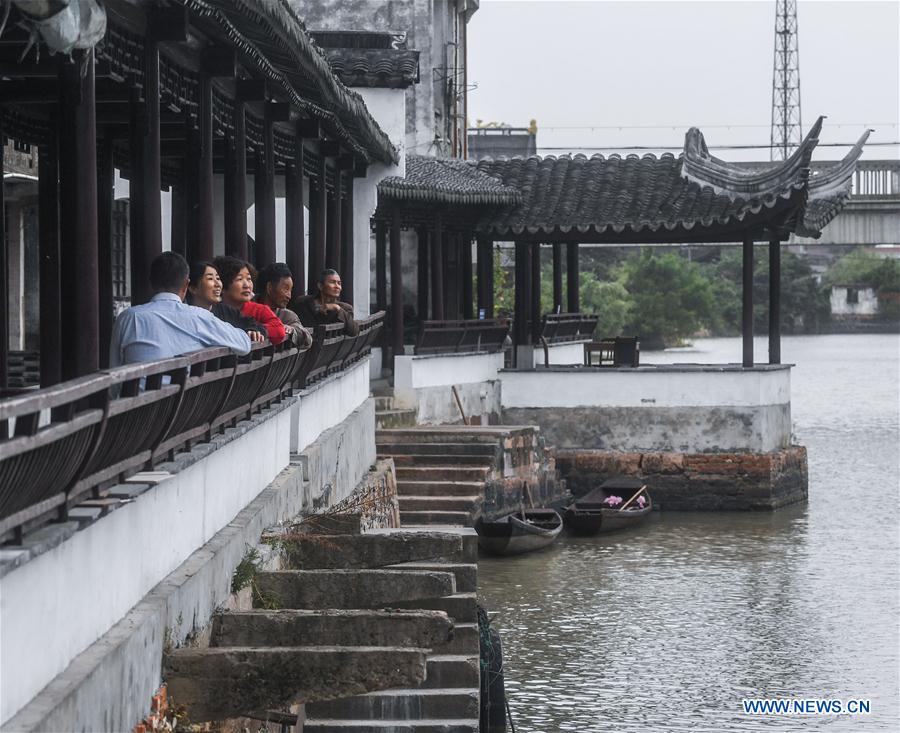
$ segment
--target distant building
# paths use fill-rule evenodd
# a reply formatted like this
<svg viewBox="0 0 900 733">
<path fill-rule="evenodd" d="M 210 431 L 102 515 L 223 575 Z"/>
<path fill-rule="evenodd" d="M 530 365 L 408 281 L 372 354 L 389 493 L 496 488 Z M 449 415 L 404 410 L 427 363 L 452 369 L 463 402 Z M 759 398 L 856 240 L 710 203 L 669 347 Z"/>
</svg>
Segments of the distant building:
<svg viewBox="0 0 900 733">
<path fill-rule="evenodd" d="M 468 128 L 468 158 L 476 160 L 481 160 L 486 158 L 517 157 L 527 157 L 537 154 L 536 138 L 537 130 L 536 122 L 532 121 L 532 125 L 527 128 L 505 127 L 484 127 Z"/>
<path fill-rule="evenodd" d="M 879 308 L 879 303 L 875 288 L 866 285 L 856 284 L 833 285 L 830 296 L 830 305 L 832 317 L 842 320 L 871 320 L 878 316 Z"/>
</svg>

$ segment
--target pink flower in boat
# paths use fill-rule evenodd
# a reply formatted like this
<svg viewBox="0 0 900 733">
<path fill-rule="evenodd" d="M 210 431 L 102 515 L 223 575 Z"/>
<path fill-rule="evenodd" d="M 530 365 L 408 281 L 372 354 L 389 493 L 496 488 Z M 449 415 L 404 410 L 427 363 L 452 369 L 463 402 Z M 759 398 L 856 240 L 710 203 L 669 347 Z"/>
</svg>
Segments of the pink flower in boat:
<svg viewBox="0 0 900 733">
<path fill-rule="evenodd" d="M 637 504 L 643 509 L 646 504 L 646 500 L 643 496 L 639 496 L 636 501 Z"/>
<path fill-rule="evenodd" d="M 603 502 L 611 506 L 616 506 L 622 503 L 623 499 L 618 496 L 608 496 Z"/>
</svg>

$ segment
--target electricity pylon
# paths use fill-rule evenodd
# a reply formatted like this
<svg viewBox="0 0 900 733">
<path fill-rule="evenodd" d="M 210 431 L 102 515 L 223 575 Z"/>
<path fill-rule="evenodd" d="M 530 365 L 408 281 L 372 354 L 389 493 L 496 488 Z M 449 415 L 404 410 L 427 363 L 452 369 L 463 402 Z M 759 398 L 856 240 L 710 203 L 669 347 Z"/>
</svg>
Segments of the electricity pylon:
<svg viewBox="0 0 900 733">
<path fill-rule="evenodd" d="M 797 0 L 776 0 L 776 13 L 772 97 L 771 136 L 771 160 L 785 160 L 799 144 L 802 138 L 797 12 Z"/>
</svg>

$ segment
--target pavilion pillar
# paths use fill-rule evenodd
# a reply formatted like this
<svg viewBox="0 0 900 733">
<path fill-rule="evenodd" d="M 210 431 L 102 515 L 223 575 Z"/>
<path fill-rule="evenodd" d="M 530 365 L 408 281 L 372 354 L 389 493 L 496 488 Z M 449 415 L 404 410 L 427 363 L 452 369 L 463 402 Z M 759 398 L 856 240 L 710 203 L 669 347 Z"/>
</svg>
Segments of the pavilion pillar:
<svg viewBox="0 0 900 733">
<path fill-rule="evenodd" d="M 153 295 L 149 282 L 150 263 L 162 252 L 160 189 L 161 184 L 159 46 L 157 42 L 145 38 L 143 99 L 133 102 L 134 118 L 131 123 L 134 140 L 132 147 L 132 185 L 137 184 L 137 196 L 131 195 L 134 226 L 131 227 L 131 270 L 132 304 L 146 303 Z"/>
<path fill-rule="evenodd" d="M 376 310 L 383 311 L 387 309 L 387 224 L 383 221 L 377 221 L 375 230 L 376 246 L 375 266 Z"/>
<path fill-rule="evenodd" d="M 493 271 L 492 242 L 488 237 L 481 236 L 477 237 L 477 298 L 478 318 L 493 318 Z"/>
<path fill-rule="evenodd" d="M 273 125 L 271 118 L 267 114 L 263 126 L 263 150 L 257 152 L 254 179 L 255 209 L 255 263 L 258 269 L 274 262 L 276 258 L 275 237 L 275 190 L 274 179 L 275 175 Z"/>
<path fill-rule="evenodd" d="M 753 272 L 754 268 L 753 255 L 754 239 L 749 235 L 743 240 L 742 252 L 742 363 L 745 368 L 754 366 L 753 319 Z"/>
<path fill-rule="evenodd" d="M 530 343 L 528 322 L 531 308 L 531 300 L 530 293 L 532 282 L 532 262 L 529 242 L 516 241 L 515 246 L 515 276 L 514 336 L 516 352 L 516 367 L 525 369 L 532 368 L 534 363 L 533 347 Z"/>
<path fill-rule="evenodd" d="M 233 110 L 234 131 L 232 140 L 226 143 L 226 155 L 224 180 L 225 196 L 225 253 L 244 260 L 248 259 L 247 236 L 246 174 L 246 139 L 245 106 L 243 101 L 236 101 Z"/>
<path fill-rule="evenodd" d="M 343 200 L 341 206 L 340 228 L 341 236 L 341 253 L 340 268 L 343 286 L 342 296 L 344 301 L 353 304 L 354 298 L 354 280 L 355 258 L 353 216 L 354 218 L 354 178 L 351 164 L 351 169 L 341 171 L 345 186 Z"/>
<path fill-rule="evenodd" d="M 304 187 L 303 164 L 304 152 L 302 138 L 298 136 L 295 140 L 293 164 L 285 172 L 285 249 L 286 263 L 291 271 L 298 295 L 306 282 L 304 235 Z"/>
<path fill-rule="evenodd" d="M 431 290 L 432 304 L 432 319 L 440 321 L 445 320 L 444 299 L 444 235 L 441 214 L 437 213 L 432 236 L 431 263 L 432 286 Z"/>
<path fill-rule="evenodd" d="M 52 386 L 62 381 L 61 359 L 62 355 L 62 334 L 60 300 L 61 283 L 60 270 L 60 233 L 59 222 L 60 208 L 58 141 L 59 119 L 55 118 L 51 120 L 47 144 L 40 148 L 38 162 L 39 231 L 40 325 L 40 369 L 41 387 Z M 0 287 L 6 282 L 5 277 L 0 280 Z M 0 206 L 0 223 L 2 223 L 2 206 Z M 5 257 L 0 266 L 5 266 Z"/>
<path fill-rule="evenodd" d="M 107 133 L 102 140 L 98 162 L 98 274 L 99 296 L 98 304 L 99 314 L 99 362 L 102 369 L 109 366 L 109 351 L 113 322 L 113 286 L 112 263 L 114 180 L 113 140 Z"/>
<path fill-rule="evenodd" d="M 333 266 L 327 261 L 326 252 L 328 229 L 327 221 L 328 213 L 328 198 L 326 188 L 327 166 L 327 158 L 321 148 L 323 143 L 320 143 L 320 150 L 317 182 L 314 206 L 311 202 L 311 225 L 314 221 L 311 233 L 315 237 L 310 247 L 310 271 L 308 275 L 311 293 L 317 292 L 317 284 L 319 275 L 322 270 Z"/>
<path fill-rule="evenodd" d="M 321 178 L 309 178 L 309 228 L 308 251 L 307 284 L 307 291 L 311 294 L 316 294 L 318 276 L 323 267 L 324 252 L 320 258 L 319 239 L 318 229 L 324 230 L 324 222 L 320 222 L 320 214 Z"/>
<path fill-rule="evenodd" d="M 197 210 L 190 213 L 188 230 L 189 234 L 186 251 L 192 260 L 211 260 L 214 255 L 214 203 L 213 144 L 213 105 L 212 86 L 210 78 L 204 75 L 200 80 L 199 87 L 200 91 L 199 148 L 197 158 L 196 183 L 197 189 L 196 194 Z"/>
<path fill-rule="evenodd" d="M 455 232 L 449 232 L 445 230 L 442 252 L 444 258 L 443 267 L 446 286 L 444 292 L 444 301 L 445 315 L 451 320 L 460 318 L 460 295 L 459 258 L 459 238 Z"/>
<path fill-rule="evenodd" d="M 562 313 L 563 301 L 562 247 L 562 243 L 554 243 L 552 246 L 553 280 L 553 313 Z"/>
<path fill-rule="evenodd" d="M 328 196 L 327 207 L 327 234 L 325 267 L 340 271 L 342 259 L 342 236 L 341 229 L 342 219 L 341 172 L 339 166 L 335 160 L 333 173 L 334 187 L 332 195 Z M 343 279 L 343 272 L 340 273 Z"/>
<path fill-rule="evenodd" d="M 781 364 L 781 319 L 780 315 L 781 303 L 781 259 L 780 240 L 775 236 L 771 236 L 769 243 L 769 317 L 768 340 L 769 364 Z"/>
<path fill-rule="evenodd" d="M 541 245 L 538 241 L 531 243 L 531 263 L 530 306 L 529 314 L 531 325 L 531 343 L 535 345 L 539 343 L 541 330 L 541 263 L 540 259 L 541 249 Z"/>
<path fill-rule="evenodd" d="M 417 307 L 419 319 L 423 321 L 428 320 L 429 292 L 429 247 L 427 226 L 422 225 L 416 229 L 417 235 Z"/>
<path fill-rule="evenodd" d="M 574 313 L 580 312 L 579 243 L 567 243 L 567 312 Z"/>
<path fill-rule="evenodd" d="M 473 319 L 473 270 L 472 247 L 472 239 L 470 233 L 464 233 L 460 235 L 461 241 L 461 267 L 462 289 L 461 293 L 462 301 L 462 319 Z"/>
<path fill-rule="evenodd" d="M 404 329 L 401 240 L 401 226 L 399 212 L 396 208 L 392 217 L 390 236 L 391 305 L 391 319 L 392 351 L 395 358 L 403 355 Z"/>
<path fill-rule="evenodd" d="M 192 252 L 188 252 L 188 211 L 187 193 L 190 189 L 188 183 L 190 177 L 188 169 L 189 163 L 186 157 L 182 181 L 171 186 L 171 194 L 170 237 L 171 251 L 176 252 L 184 256 L 189 262 L 193 262 L 195 258 Z"/>
<path fill-rule="evenodd" d="M 9 368 L 8 361 L 9 343 L 8 334 L 9 330 L 8 315 L 10 311 L 9 304 L 9 276 L 5 213 L 5 193 L 3 183 L 4 165 L 2 149 L 0 149 L 0 306 L 3 310 L 0 314 L 0 397 L 9 385 Z M 3 140 L 2 117 L 0 119 L 0 144 Z M 7 438 L 7 434 L 3 432 L 0 437 Z"/>
<path fill-rule="evenodd" d="M 63 379 L 71 379 L 97 371 L 99 367 L 98 210 L 94 60 L 92 50 L 86 53 L 86 71 L 82 75 L 79 63 L 64 64 L 62 82 L 65 98 L 64 109 L 63 164 L 60 171 L 61 209 L 61 233 L 68 240 L 61 248 L 61 271 L 66 273 L 64 298 L 71 313 L 76 314 L 62 331 Z M 150 258 L 143 260 L 147 268 L 141 271 L 146 282 Z M 156 159 L 158 164 L 158 118 L 157 114 Z M 151 175 L 143 175 L 144 185 L 153 180 Z M 146 147 L 152 159 L 152 144 Z M 161 234 L 157 221 L 157 242 Z M 146 283 L 144 292 L 148 291 L 150 283 Z M 160 175 L 156 168 L 156 181 Z M 157 188 L 157 212 L 159 201 Z"/>
</svg>

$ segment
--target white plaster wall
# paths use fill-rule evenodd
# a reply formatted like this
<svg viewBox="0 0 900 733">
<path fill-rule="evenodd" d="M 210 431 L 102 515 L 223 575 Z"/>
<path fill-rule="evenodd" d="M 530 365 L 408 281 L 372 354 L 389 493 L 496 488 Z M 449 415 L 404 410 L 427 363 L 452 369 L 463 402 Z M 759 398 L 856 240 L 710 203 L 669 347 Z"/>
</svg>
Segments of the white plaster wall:
<svg viewBox="0 0 900 733">
<path fill-rule="evenodd" d="M 0 701 L 0 723 L 5 722 L 69 665 L 73 658 L 101 637 L 150 591 L 253 501 L 289 463 L 290 410 L 283 410 L 137 497 L 134 501 L 76 533 L 66 541 L 7 574 L 0 582 L 0 675 L 4 689 Z"/>
<path fill-rule="evenodd" d="M 315 441 L 322 433 L 340 423 L 363 403 L 369 397 L 369 368 L 368 359 L 363 359 L 348 370 L 311 387 L 295 393 L 296 401 L 291 407 L 291 429 L 290 444 L 292 453 L 300 453 Z"/>
<path fill-rule="evenodd" d="M 469 383 L 486 382 L 496 380 L 498 372 L 503 368 L 503 352 L 486 353 L 410 356 L 394 357 L 394 390 L 406 390 Z"/>
<path fill-rule="evenodd" d="M 500 371 L 503 408 L 558 407 L 711 407 L 719 406 L 750 407 L 790 404 L 790 367 L 778 369 L 727 369 L 678 367 L 673 369 L 648 367 L 625 369 L 570 371 L 566 370 Z"/>
<path fill-rule="evenodd" d="M 847 296 L 848 288 L 841 286 L 833 286 L 830 295 L 830 306 L 832 315 L 856 315 L 875 316 L 878 311 L 878 301 L 874 288 L 857 288 L 858 303 L 847 303 Z"/>
<path fill-rule="evenodd" d="M 583 341 L 571 343 L 554 344 L 548 346 L 549 354 L 549 362 L 551 366 L 556 365 L 563 365 L 584 364 L 584 352 Z M 543 348 L 539 345 L 535 347 L 534 360 L 534 364 L 542 366 L 545 364 L 544 352 Z"/>
</svg>

